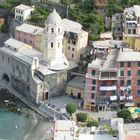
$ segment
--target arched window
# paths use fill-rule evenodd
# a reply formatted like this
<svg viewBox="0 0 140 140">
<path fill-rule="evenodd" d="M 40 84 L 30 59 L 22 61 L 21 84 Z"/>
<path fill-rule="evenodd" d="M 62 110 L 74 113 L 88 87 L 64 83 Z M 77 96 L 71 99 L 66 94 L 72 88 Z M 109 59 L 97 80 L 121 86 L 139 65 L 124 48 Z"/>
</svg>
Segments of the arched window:
<svg viewBox="0 0 140 140">
<path fill-rule="evenodd" d="M 54 33 L 54 28 L 52 28 L 51 31 L 51 33 Z"/>
<path fill-rule="evenodd" d="M 60 33 L 60 28 L 58 28 L 58 33 Z"/>
<path fill-rule="evenodd" d="M 46 29 L 46 32 L 48 32 L 48 26 Z"/>
<path fill-rule="evenodd" d="M 51 48 L 53 48 L 53 43 L 51 43 Z"/>
</svg>

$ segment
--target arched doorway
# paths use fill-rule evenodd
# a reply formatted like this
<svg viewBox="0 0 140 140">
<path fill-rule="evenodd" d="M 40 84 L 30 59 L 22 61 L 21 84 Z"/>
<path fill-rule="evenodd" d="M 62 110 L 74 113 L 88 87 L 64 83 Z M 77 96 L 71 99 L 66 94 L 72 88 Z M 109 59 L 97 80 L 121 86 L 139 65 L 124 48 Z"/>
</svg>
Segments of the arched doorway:
<svg viewBox="0 0 140 140">
<path fill-rule="evenodd" d="M 4 74 L 3 75 L 2 80 L 6 80 L 4 81 L 9 82 L 9 77 L 6 73 Z"/>
</svg>

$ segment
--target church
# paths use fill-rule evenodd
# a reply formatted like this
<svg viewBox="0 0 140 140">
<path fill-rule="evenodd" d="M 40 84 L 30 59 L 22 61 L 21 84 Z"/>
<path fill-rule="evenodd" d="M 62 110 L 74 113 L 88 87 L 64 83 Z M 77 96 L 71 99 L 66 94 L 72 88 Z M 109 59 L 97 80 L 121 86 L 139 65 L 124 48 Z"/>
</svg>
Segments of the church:
<svg viewBox="0 0 140 140">
<path fill-rule="evenodd" d="M 0 48 L 0 72 L 1 80 L 9 87 L 16 91 L 20 94 L 36 103 L 38 103 L 38 101 L 42 101 L 46 100 L 51 97 L 61 94 L 64 88 L 67 80 L 67 73 L 68 69 L 71 69 L 71 65 L 65 56 L 62 51 L 63 47 L 63 42 L 62 44 L 64 32 L 62 22 L 62 20 L 59 14 L 58 14 L 55 9 L 48 17 L 46 21 L 45 22 L 45 28 L 43 34 L 43 52 L 40 51 L 27 44 L 15 39 L 11 38 L 4 42 L 4 46 Z"/>
</svg>

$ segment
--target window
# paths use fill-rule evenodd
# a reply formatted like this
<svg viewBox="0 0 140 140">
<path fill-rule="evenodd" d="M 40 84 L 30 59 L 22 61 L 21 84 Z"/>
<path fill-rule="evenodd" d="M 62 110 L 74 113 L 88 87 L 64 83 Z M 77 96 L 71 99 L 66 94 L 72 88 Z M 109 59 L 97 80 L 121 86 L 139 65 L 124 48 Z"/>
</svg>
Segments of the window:
<svg viewBox="0 0 140 140">
<path fill-rule="evenodd" d="M 138 76 L 140 76 L 140 70 L 138 70 L 137 73 Z"/>
<path fill-rule="evenodd" d="M 4 55 L 2 53 L 2 59 L 4 62 Z"/>
<path fill-rule="evenodd" d="M 113 92 L 112 90 L 112 95 L 116 95 L 116 90 L 114 90 Z"/>
<path fill-rule="evenodd" d="M 121 62 L 120 65 L 120 67 L 124 67 L 124 62 Z"/>
<path fill-rule="evenodd" d="M 128 90 L 128 95 L 131 95 L 131 90 Z"/>
<path fill-rule="evenodd" d="M 92 93 L 91 94 L 91 98 L 94 98 L 94 95 L 96 94 Z"/>
<path fill-rule="evenodd" d="M 136 29 L 133 29 L 133 34 L 136 34 Z"/>
<path fill-rule="evenodd" d="M 101 96 L 106 96 L 106 91 L 101 91 Z"/>
<path fill-rule="evenodd" d="M 127 83 L 128 86 L 132 85 L 131 84 L 131 80 L 128 80 Z"/>
<path fill-rule="evenodd" d="M 121 80 L 120 83 L 121 86 L 124 86 L 124 80 Z"/>
<path fill-rule="evenodd" d="M 30 44 L 32 44 L 32 40 L 30 40 Z"/>
<path fill-rule="evenodd" d="M 123 91 L 121 91 L 120 95 L 123 96 Z"/>
<path fill-rule="evenodd" d="M 68 50 L 70 50 L 70 47 L 68 47 Z"/>
<path fill-rule="evenodd" d="M 140 67 L 140 62 L 137 62 L 137 66 Z"/>
<path fill-rule="evenodd" d="M 122 29 L 118 28 L 116 29 L 119 31 Z"/>
<path fill-rule="evenodd" d="M 120 76 L 124 76 L 124 71 L 120 71 Z"/>
<path fill-rule="evenodd" d="M 40 85 L 40 89 L 42 89 L 43 85 Z"/>
<path fill-rule="evenodd" d="M 54 28 L 52 28 L 51 31 L 51 33 L 54 33 Z"/>
<path fill-rule="evenodd" d="M 131 34 L 131 29 L 128 29 L 128 34 Z"/>
<path fill-rule="evenodd" d="M 51 48 L 53 48 L 53 43 L 51 43 Z"/>
<path fill-rule="evenodd" d="M 137 85 L 140 85 L 140 80 L 138 80 L 137 83 Z"/>
<path fill-rule="evenodd" d="M 74 54 L 72 54 L 72 59 L 74 56 Z"/>
<path fill-rule="evenodd" d="M 60 46 L 60 42 L 58 42 L 58 49 Z"/>
<path fill-rule="evenodd" d="M 140 96 L 140 90 L 138 90 L 137 93 L 138 96 Z"/>
<path fill-rule="evenodd" d="M 95 86 L 92 86 L 92 91 L 95 91 Z"/>
<path fill-rule="evenodd" d="M 74 48 L 72 48 L 72 51 L 74 51 Z"/>
<path fill-rule="evenodd" d="M 10 65 L 10 58 L 8 56 L 8 62 Z"/>
<path fill-rule="evenodd" d="M 17 65 L 16 67 L 18 71 L 19 67 L 19 66 Z"/>
<path fill-rule="evenodd" d="M 60 33 L 60 28 L 58 28 L 58 33 Z"/>
<path fill-rule="evenodd" d="M 48 28 L 46 28 L 46 32 L 48 32 Z"/>
<path fill-rule="evenodd" d="M 72 44 L 75 45 L 76 45 L 76 41 L 72 41 Z"/>
<path fill-rule="evenodd" d="M 70 40 L 68 40 L 68 43 L 70 43 Z"/>
<path fill-rule="evenodd" d="M 129 67 L 131 67 L 131 62 L 128 62 L 127 65 Z"/>
<path fill-rule="evenodd" d="M 127 71 L 127 76 L 131 76 L 131 71 Z"/>
<path fill-rule="evenodd" d="M 25 44 L 26 43 L 26 39 L 24 39 Z"/>
<path fill-rule="evenodd" d="M 95 85 L 96 85 L 96 80 L 92 80 L 92 84 Z"/>
<path fill-rule="evenodd" d="M 96 75 L 96 71 L 94 70 L 92 70 L 92 75 L 95 76 Z"/>
</svg>

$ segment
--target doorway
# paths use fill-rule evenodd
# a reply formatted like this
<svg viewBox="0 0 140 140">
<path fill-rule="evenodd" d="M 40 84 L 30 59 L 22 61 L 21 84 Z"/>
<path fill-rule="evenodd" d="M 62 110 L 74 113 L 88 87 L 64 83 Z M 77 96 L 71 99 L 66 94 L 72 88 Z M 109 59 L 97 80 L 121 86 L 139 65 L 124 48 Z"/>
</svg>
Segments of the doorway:
<svg viewBox="0 0 140 140">
<path fill-rule="evenodd" d="M 48 100 L 48 92 L 46 92 L 45 95 L 45 100 Z"/>
<path fill-rule="evenodd" d="M 9 82 L 9 78 L 7 74 L 3 74 L 2 80 L 6 80 L 4 81 Z"/>
<path fill-rule="evenodd" d="M 81 97 L 81 93 L 78 93 L 78 99 L 82 98 Z"/>
</svg>

